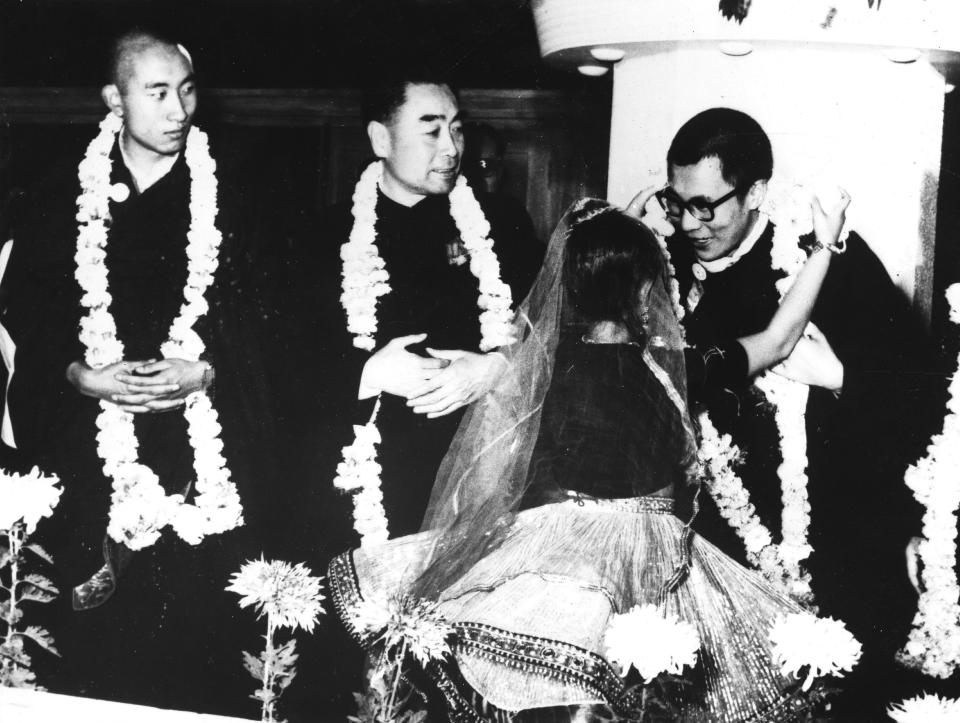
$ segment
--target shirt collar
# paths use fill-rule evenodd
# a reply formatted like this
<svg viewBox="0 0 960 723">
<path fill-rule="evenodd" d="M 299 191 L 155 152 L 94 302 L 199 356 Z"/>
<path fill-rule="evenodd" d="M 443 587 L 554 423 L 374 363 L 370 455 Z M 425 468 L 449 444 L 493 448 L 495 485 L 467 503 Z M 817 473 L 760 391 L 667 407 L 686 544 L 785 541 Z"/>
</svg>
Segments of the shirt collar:
<svg viewBox="0 0 960 723">
<path fill-rule="evenodd" d="M 728 255 L 709 261 L 696 261 L 694 267 L 699 266 L 708 273 L 718 273 L 731 267 L 751 250 L 766 230 L 770 219 L 764 212 L 759 212 L 757 220 L 745 239 Z"/>
<path fill-rule="evenodd" d="M 180 153 L 170 156 L 166 156 L 154 164 L 150 172 L 146 174 L 138 173 L 134 168 L 129 158 L 124 149 L 122 138 L 118 138 L 118 145 L 122 159 L 134 182 L 139 193 L 143 193 L 168 173 L 172 168 L 179 157 Z"/>
</svg>

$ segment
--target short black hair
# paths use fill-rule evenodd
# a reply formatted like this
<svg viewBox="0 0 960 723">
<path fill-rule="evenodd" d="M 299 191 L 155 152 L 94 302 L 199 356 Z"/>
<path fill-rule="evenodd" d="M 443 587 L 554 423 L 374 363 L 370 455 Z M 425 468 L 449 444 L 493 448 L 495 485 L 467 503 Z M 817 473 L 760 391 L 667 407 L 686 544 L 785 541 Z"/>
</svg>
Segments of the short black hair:
<svg viewBox="0 0 960 723">
<path fill-rule="evenodd" d="M 668 170 L 674 166 L 687 166 L 696 164 L 705 158 L 715 157 L 720 161 L 723 179 L 733 186 L 744 191 L 758 180 L 769 180 L 773 171 L 773 158 L 771 145 L 768 137 L 757 121 L 743 111 L 727 108 L 711 108 L 696 115 L 686 122 L 677 132 L 667 153 Z"/>
<path fill-rule="evenodd" d="M 146 50 L 155 46 L 159 46 L 181 52 L 177 41 L 158 31 L 141 27 L 136 27 L 125 32 L 117 37 L 110 46 L 107 74 L 110 83 L 115 84 L 121 91 L 125 90 L 126 82 L 132 72 L 133 59 Z"/>
<path fill-rule="evenodd" d="M 623 322 L 635 340 L 642 341 L 645 337 L 640 296 L 646 284 L 664 274 L 664 259 L 658 243 L 652 232 L 636 219 L 600 199 L 586 199 L 571 216 L 564 273 L 564 285 L 572 307 L 584 322 L 609 321 Z"/>
<path fill-rule="evenodd" d="M 368 88 L 364 91 L 361 104 L 362 120 L 365 127 L 371 120 L 386 124 L 392 120 L 397 111 L 406 102 L 406 94 L 408 86 L 427 85 L 447 86 L 456 98 L 457 90 L 443 74 L 428 66 L 417 66 L 403 69 L 385 78 L 377 84 Z"/>
</svg>

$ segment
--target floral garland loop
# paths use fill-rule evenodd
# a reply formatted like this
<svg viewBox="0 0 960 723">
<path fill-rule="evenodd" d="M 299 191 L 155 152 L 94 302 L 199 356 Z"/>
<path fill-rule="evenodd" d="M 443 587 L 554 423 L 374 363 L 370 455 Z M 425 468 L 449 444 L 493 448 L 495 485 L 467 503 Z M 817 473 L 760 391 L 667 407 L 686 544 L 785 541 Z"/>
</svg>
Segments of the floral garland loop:
<svg viewBox="0 0 960 723">
<path fill-rule="evenodd" d="M 340 247 L 343 262 L 341 302 L 347 315 L 347 328 L 354 336 L 354 345 L 371 352 L 375 346 L 374 336 L 377 328 L 376 309 L 377 299 L 390 292 L 389 275 L 376 246 L 376 213 L 377 189 L 383 177 L 383 161 L 376 161 L 365 169 L 354 190 L 352 210 L 354 222 L 348 241 Z M 478 306 L 480 310 L 481 350 L 487 351 L 513 342 L 511 305 L 512 299 L 510 288 L 500 279 L 500 266 L 490 238 L 490 226 L 464 177 L 460 176 L 449 196 L 451 214 L 470 259 L 470 269 L 479 282 Z"/>
<path fill-rule="evenodd" d="M 933 437 L 925 456 L 906 470 L 905 482 L 916 498 L 925 508 L 919 554 L 923 564 L 922 576 L 923 585 L 908 641 L 897 657 L 903 662 L 931 676 L 948 679 L 960 666 L 960 587 L 955 569 L 957 545 L 957 518 L 960 505 L 960 364 L 958 359 L 958 370 L 953 375 L 948 390 L 947 412 L 941 433 Z M 960 284 L 953 284 L 946 292 L 950 308 L 950 320 L 960 325 Z"/>
<path fill-rule="evenodd" d="M 156 474 L 138 461 L 138 447 L 132 414 L 104 400 L 96 422 L 98 447 L 105 474 L 113 479 L 108 535 L 134 550 L 152 546 L 168 523 L 184 541 L 197 545 L 206 535 L 222 533 L 243 523 L 241 502 L 222 453 L 223 447 L 217 415 L 205 391 L 197 391 L 186 397 L 184 412 L 193 449 L 197 493 L 192 504 L 187 504 L 182 494 L 166 495 Z M 80 321 L 80 339 L 85 347 L 85 362 L 95 369 L 124 360 L 124 352 L 111 311 L 106 256 L 110 220 L 109 199 L 124 199 L 127 188 L 110 185 L 111 151 L 116 137 L 123 128 L 121 119 L 110 113 L 100 124 L 98 135 L 92 140 L 78 170 L 82 190 L 78 199 L 78 229 L 75 277 L 84 293 L 80 304 L 89 311 Z M 160 350 L 163 357 L 198 361 L 205 347 L 192 325 L 209 310 L 204 295 L 218 266 L 218 252 L 222 237 L 215 224 L 217 212 L 217 180 L 205 133 L 194 127 L 189 133 L 184 155 L 191 175 L 190 202 L 191 223 L 187 235 L 188 278 L 184 290 L 184 302 Z"/>
<path fill-rule="evenodd" d="M 340 253 L 343 262 L 341 303 L 346 313 L 348 330 L 353 336 L 354 347 L 374 351 L 377 326 L 376 308 L 378 299 L 390 292 L 389 274 L 376 246 L 376 214 L 377 192 L 384 173 L 383 161 L 376 161 L 365 169 L 356 185 L 352 199 L 353 226 L 347 242 L 342 245 Z M 449 196 L 451 214 L 470 260 L 470 270 L 479 282 L 478 304 L 481 333 L 480 350 L 487 351 L 513 343 L 511 289 L 501 278 L 499 261 L 493 249 L 489 223 L 464 177 L 460 176 Z M 354 442 L 344 448 L 333 486 L 354 495 L 354 525 L 363 546 L 384 541 L 388 538 L 388 527 L 382 500 L 380 466 L 376 461 L 376 447 L 381 440 L 376 424 L 379 399 L 371 418 L 365 425 L 354 425 Z"/>
<path fill-rule="evenodd" d="M 806 470 L 807 459 L 805 416 L 808 386 L 767 371 L 754 382 L 774 408 L 780 443 L 782 462 L 778 469 L 783 505 L 780 544 L 759 542 L 765 538 L 758 530 L 770 534 L 757 517 L 747 491 L 731 468 L 724 473 L 722 484 L 712 483 L 708 488 L 728 521 L 747 546 L 748 557 L 770 580 L 781 582 L 796 599 L 810 601 L 812 597 L 810 577 L 801 564 L 813 552 L 808 540 L 810 517 Z M 807 195 L 799 185 L 786 190 L 772 190 L 761 209 L 776 224 L 771 255 L 771 266 L 787 275 L 776 283 L 781 298 L 786 294 L 807 257 L 798 244 L 800 236 L 812 232 Z M 706 413 L 701 416 L 701 430 L 714 430 L 709 446 L 710 454 L 721 454 L 724 444 L 711 423 L 705 427 Z M 845 226 L 839 240 L 841 246 L 849 233 Z"/>
</svg>

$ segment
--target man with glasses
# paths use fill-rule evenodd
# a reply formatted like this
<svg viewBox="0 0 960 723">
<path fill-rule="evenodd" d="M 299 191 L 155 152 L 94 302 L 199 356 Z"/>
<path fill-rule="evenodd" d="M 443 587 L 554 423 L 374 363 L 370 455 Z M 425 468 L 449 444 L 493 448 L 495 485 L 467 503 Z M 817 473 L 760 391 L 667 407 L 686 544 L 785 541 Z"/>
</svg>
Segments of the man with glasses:
<svg viewBox="0 0 960 723">
<path fill-rule="evenodd" d="M 864 240 L 851 233 L 844 254 L 834 258 L 811 317 L 817 328 L 777 371 L 811 386 L 806 413 L 812 557 L 808 560 L 819 612 L 842 619 L 864 645 L 864 656 L 838 706 L 859 716 L 870 710 L 879 714 L 901 680 L 895 675 L 894 654 L 905 641 L 916 602 L 904 565 L 904 546 L 919 529 L 919 508 L 902 481 L 906 466 L 917 459 L 938 422 L 925 412 L 944 408 L 934 400 L 939 384 L 932 385 L 925 340 L 911 316 L 909 306 Z M 784 274 L 772 267 L 774 225 L 760 209 L 773 168 L 771 143 L 760 125 L 746 113 L 718 107 L 696 115 L 679 129 L 667 153 L 669 184 L 658 191 L 641 193 L 632 205 L 648 225 L 670 236 L 668 243 L 678 279 L 688 340 L 705 364 L 706 378 L 692 381 L 692 394 L 699 394 L 716 426 L 747 453 L 740 473 L 765 526 L 780 530 L 779 437 L 770 406 L 748 377 L 744 350 L 734 340 L 764 329 L 780 303 L 776 283 Z M 699 524 L 704 535 L 733 554 L 743 554 L 743 548 L 709 502 Z M 654 194 L 666 218 L 642 212 Z M 723 359 L 723 374 L 709 373 L 716 359 Z M 809 252 L 811 238 L 800 242 Z"/>
</svg>

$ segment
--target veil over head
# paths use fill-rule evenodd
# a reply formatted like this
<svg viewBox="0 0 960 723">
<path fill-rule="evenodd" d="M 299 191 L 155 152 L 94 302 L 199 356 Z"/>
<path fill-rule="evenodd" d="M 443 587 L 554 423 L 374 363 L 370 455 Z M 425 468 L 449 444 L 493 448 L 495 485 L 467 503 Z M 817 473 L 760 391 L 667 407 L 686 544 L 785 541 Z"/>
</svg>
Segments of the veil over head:
<svg viewBox="0 0 960 723">
<path fill-rule="evenodd" d="M 500 546 L 523 501 L 530 484 L 531 457 L 539 437 L 544 400 L 550 390 L 558 344 L 566 334 L 582 334 L 587 327 L 565 294 L 564 274 L 571 231 L 603 214 L 623 214 L 617 207 L 598 199 L 582 199 L 566 211 L 551 238 L 540 273 L 513 320 L 516 343 L 500 349 L 508 361 L 507 369 L 491 392 L 468 409 L 438 472 L 421 530 L 440 532 L 429 559 L 410 588 L 412 596 L 432 600 L 473 565 Z M 643 361 L 652 373 L 649 378 L 662 387 L 670 401 L 667 409 L 657 410 L 661 421 L 667 414 L 683 437 L 675 447 L 681 450 L 677 463 L 688 482 L 692 482 L 696 450 L 695 438 L 686 403 L 686 371 L 684 361 L 684 339 L 672 300 L 667 265 L 664 261 L 637 301 L 643 323 Z M 638 242 L 651 244 L 659 254 L 659 244 L 653 233 L 631 218 L 638 226 Z"/>
</svg>

